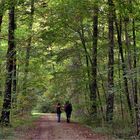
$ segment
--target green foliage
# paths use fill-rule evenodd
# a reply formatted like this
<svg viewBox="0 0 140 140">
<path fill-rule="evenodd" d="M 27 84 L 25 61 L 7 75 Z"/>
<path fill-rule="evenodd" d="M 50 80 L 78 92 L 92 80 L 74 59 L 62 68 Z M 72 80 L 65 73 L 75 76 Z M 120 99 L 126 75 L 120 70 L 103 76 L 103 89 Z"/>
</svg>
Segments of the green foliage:
<svg viewBox="0 0 140 140">
<path fill-rule="evenodd" d="M 30 20 L 30 15 L 31 9 L 30 7 L 31 1 L 27 0 L 25 1 L 21 0 L 16 2 L 16 26 L 15 37 L 17 56 L 17 108 L 12 108 L 13 114 L 29 113 L 33 110 L 36 110 L 40 112 L 55 112 L 55 106 L 58 101 L 64 104 L 68 99 L 73 105 L 73 117 L 87 123 L 88 125 L 93 124 L 97 126 L 96 131 L 105 131 L 104 122 L 102 116 L 106 114 L 106 96 L 108 92 L 108 85 L 107 81 L 108 73 L 108 8 L 107 1 L 99 0 L 51 0 L 35 0 L 35 9 L 33 17 L 33 21 Z M 130 95 L 132 98 L 134 95 L 133 89 L 134 79 L 137 78 L 138 85 L 139 87 L 139 51 L 140 53 L 139 46 L 140 43 L 139 38 L 140 34 L 139 30 L 139 16 L 140 4 L 138 0 L 132 1 L 132 4 L 127 1 L 118 0 L 120 1 L 114 1 L 116 16 L 120 27 L 120 20 L 122 20 L 122 47 L 124 51 L 126 70 L 126 75 L 123 74 L 122 64 L 118 48 L 116 25 L 114 23 L 114 33 L 115 41 L 114 56 L 115 60 L 114 69 L 114 86 L 111 90 L 115 93 L 114 110 L 114 125 L 109 127 L 107 131 L 121 136 L 130 134 L 133 127 L 130 126 L 130 119 L 128 116 L 128 110 L 123 77 L 127 78 Z M 91 79 L 91 62 L 93 51 L 92 49 L 93 45 L 93 7 L 98 4 L 99 4 L 98 40 L 97 57 L 97 85 L 100 97 L 96 102 L 98 109 L 98 119 L 94 121 L 90 114 L 91 101 L 90 100 L 90 91 L 89 87 Z M 2 26 L 0 34 L 0 75 L 1 79 L 0 86 L 0 90 L 3 94 L 0 94 L 0 110 L 2 109 L 3 95 L 4 97 L 5 82 L 6 54 L 8 43 L 7 37 L 8 35 L 8 10 L 9 5 L 8 1 L 5 6 L 0 9 L 0 14 L 4 14 Z M 135 19 L 136 32 L 137 68 L 133 68 L 134 51 L 133 44 L 132 19 Z M 31 37 L 31 45 L 30 47 L 28 73 L 25 82 L 25 73 L 26 53 L 29 43 Z M 126 42 L 125 20 L 129 18 L 127 28 L 129 39 L 129 48 L 127 47 Z M 129 50 L 131 55 L 131 68 L 129 67 L 128 58 L 128 54 Z M 126 123 L 122 118 L 122 111 L 127 119 Z M 29 29 L 30 22 L 33 22 L 32 30 Z M 83 45 L 83 38 L 85 42 L 86 52 Z M 24 95 L 25 91 L 24 88 L 26 88 L 28 94 Z M 103 109 L 103 114 L 101 111 L 101 106 Z M 86 58 L 88 54 L 88 63 Z M 110 131 L 112 127 L 114 131 Z M 123 109 L 121 111 L 121 104 Z M 119 129 L 119 128 L 121 128 L 121 133 Z"/>
<path fill-rule="evenodd" d="M 37 95 L 34 93 L 30 91 L 28 94 L 29 95 L 24 95 L 20 94 L 17 98 L 17 104 L 18 102 L 17 108 L 17 112 L 25 114 L 23 113 L 30 113 L 33 108 L 36 104 L 37 99 Z"/>
<path fill-rule="evenodd" d="M 55 112 L 55 107 L 56 103 L 55 105 L 53 100 L 52 102 L 53 99 L 49 98 L 50 97 L 45 95 L 47 94 L 43 94 L 43 95 L 38 97 L 38 103 L 36 107 L 33 109 L 36 110 L 38 112 L 44 113 L 48 113 L 51 112 L 51 113 Z"/>
</svg>

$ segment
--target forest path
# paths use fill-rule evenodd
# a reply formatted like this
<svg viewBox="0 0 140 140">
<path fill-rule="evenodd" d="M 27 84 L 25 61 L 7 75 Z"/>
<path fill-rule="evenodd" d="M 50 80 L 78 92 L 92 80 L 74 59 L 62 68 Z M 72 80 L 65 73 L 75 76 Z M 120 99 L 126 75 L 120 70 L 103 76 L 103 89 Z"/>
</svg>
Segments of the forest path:
<svg viewBox="0 0 140 140">
<path fill-rule="evenodd" d="M 56 120 L 56 115 L 54 114 L 47 114 L 42 116 L 39 119 L 33 123 L 33 126 L 26 129 L 19 128 L 15 130 L 15 140 L 112 140 L 112 139 L 106 136 L 100 135 L 102 134 L 97 134 L 92 131 L 88 128 L 78 123 L 73 122 L 69 123 L 68 123 L 64 120 L 62 120 L 59 124 Z"/>
</svg>

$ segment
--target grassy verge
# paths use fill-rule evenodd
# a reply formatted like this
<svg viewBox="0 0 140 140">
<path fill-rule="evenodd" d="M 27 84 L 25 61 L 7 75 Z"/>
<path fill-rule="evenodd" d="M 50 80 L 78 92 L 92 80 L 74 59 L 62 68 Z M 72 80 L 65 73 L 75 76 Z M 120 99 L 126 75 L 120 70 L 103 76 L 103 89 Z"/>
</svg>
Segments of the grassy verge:
<svg viewBox="0 0 140 140">
<path fill-rule="evenodd" d="M 123 121 L 119 120 L 113 120 L 115 121 L 111 124 L 108 124 L 103 121 L 99 120 L 95 120 L 91 121 L 91 118 L 81 117 L 80 118 L 72 117 L 72 120 L 76 121 L 84 125 L 85 125 L 90 128 L 96 133 L 100 133 L 101 134 L 106 135 L 111 138 L 112 137 L 117 140 L 140 140 L 140 138 L 139 138 L 135 135 L 136 129 L 133 125 L 127 122 L 127 120 Z"/>
<path fill-rule="evenodd" d="M 13 117 L 13 120 L 12 118 L 11 123 L 12 125 L 8 127 L 0 127 L 0 140 L 10 140 L 14 139 L 14 133 L 15 129 L 22 126 L 23 129 L 31 126 L 33 122 L 33 121 L 37 120 L 40 116 L 42 114 L 36 113 L 32 113 L 32 115 L 30 115 L 26 116 L 28 115 L 18 116 Z"/>
</svg>

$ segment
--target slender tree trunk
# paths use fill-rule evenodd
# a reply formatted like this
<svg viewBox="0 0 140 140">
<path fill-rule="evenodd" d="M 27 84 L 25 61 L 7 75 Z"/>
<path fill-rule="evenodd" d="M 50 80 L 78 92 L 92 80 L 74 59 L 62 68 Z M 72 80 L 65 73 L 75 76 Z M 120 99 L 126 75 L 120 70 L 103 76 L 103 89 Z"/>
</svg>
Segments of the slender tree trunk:
<svg viewBox="0 0 140 140">
<path fill-rule="evenodd" d="M 1 8 L 0 11 L 0 31 L 1 33 L 1 28 L 3 16 L 4 12 L 5 0 L 1 0 L 0 7 Z"/>
<path fill-rule="evenodd" d="M 0 36 L 1 34 L 1 27 L 3 19 L 4 10 L 5 2 L 4 0 L 1 0 L 0 7 L 1 7 L 0 12 Z M 0 81 L 0 93 L 2 96 L 2 86 Z"/>
<path fill-rule="evenodd" d="M 24 82 L 23 85 L 23 94 L 26 95 L 27 93 L 27 79 L 28 73 L 29 69 L 28 71 L 29 67 L 30 53 L 31 48 L 32 36 L 30 33 L 30 37 L 29 37 L 26 51 L 26 55 L 25 68 Z M 31 11 L 30 15 L 29 30 L 31 34 L 32 31 L 33 22 L 34 10 L 34 0 L 31 0 Z"/>
<path fill-rule="evenodd" d="M 98 67 L 97 66 L 99 76 L 100 78 L 103 91 L 105 100 L 107 100 L 106 91 L 104 85 L 104 81 L 102 76 Z"/>
<path fill-rule="evenodd" d="M 2 23 L 3 15 L 0 15 L 0 33 L 1 31 L 1 27 Z"/>
<path fill-rule="evenodd" d="M 5 3 L 4 2 L 6 1 L 2 0 L 1 0 L 0 7 L 1 7 L 0 12 L 0 36 L 1 34 L 1 27 L 3 18 L 4 8 Z M 0 96 L 2 96 L 2 86 L 0 81 Z M 0 63 L 0 65 L 1 65 L 1 64 Z"/>
<path fill-rule="evenodd" d="M 90 65 L 92 61 L 90 56 L 87 50 L 86 43 L 84 35 L 84 32 L 82 24 L 81 25 L 81 33 L 79 30 L 78 32 L 82 45 L 85 52 L 86 64 L 87 68 L 87 72 L 89 83 L 88 87 L 89 85 L 90 94 L 91 92 L 91 83 L 90 85 L 91 79 L 90 68 L 89 63 Z"/>
<path fill-rule="evenodd" d="M 101 99 L 100 93 L 98 87 L 97 88 L 97 93 L 100 106 L 101 114 L 102 114 L 102 118 L 105 122 L 105 118 L 104 111 Z"/>
<path fill-rule="evenodd" d="M 134 90 L 133 89 L 134 93 L 134 103 L 135 109 L 136 119 L 137 135 L 140 135 L 140 107 L 138 101 L 138 91 L 137 76 L 138 76 L 137 73 L 137 55 L 136 40 L 136 33 L 135 24 L 135 20 L 136 19 L 132 18 L 132 27 L 133 39 L 132 37 L 133 41 L 133 53 L 134 51 L 133 60 L 133 67 L 135 72 L 133 73 L 135 73 L 134 76 L 134 81 L 133 79 L 134 84 L 133 88 Z M 133 6 L 132 8 L 133 4 L 133 1 L 131 0 L 129 0 L 130 8 L 130 12 L 131 14 L 135 13 L 133 11 Z"/>
<path fill-rule="evenodd" d="M 92 104 L 92 110 L 91 112 L 93 116 L 96 116 L 97 114 L 97 107 L 96 103 L 97 93 L 96 94 L 97 90 L 97 84 L 96 80 L 97 74 L 97 45 L 98 29 L 98 8 L 97 3 L 94 7 L 93 25 L 93 52 L 92 50 L 93 56 L 92 54 L 93 58 L 91 60 L 91 56 L 90 58 L 89 54 L 87 50 L 84 36 L 84 31 L 82 26 L 82 32 L 78 32 L 82 43 L 83 47 L 85 51 L 86 57 L 87 69 L 88 69 L 87 73 L 88 73 L 89 80 L 91 83 L 90 85 L 89 83 L 90 92 L 90 96 Z M 89 64 L 89 60 L 92 67 L 92 78 L 90 78 L 91 76 L 90 77 Z"/>
<path fill-rule="evenodd" d="M 92 106 L 92 110 L 91 112 L 93 116 L 97 117 L 97 49 L 98 33 L 98 4 L 96 4 L 94 5 L 94 9 L 93 24 L 93 36 L 92 41 L 93 39 L 92 55 L 92 63 L 91 68 L 92 66 L 91 75 L 92 75 L 91 82 L 91 96 Z"/>
<path fill-rule="evenodd" d="M 125 27 L 125 42 L 127 50 L 125 51 L 127 51 L 127 55 L 128 67 L 128 74 L 129 72 L 130 74 L 132 70 L 132 58 L 130 46 L 130 39 L 128 31 L 128 25 L 130 24 L 127 24 L 131 21 L 130 20 L 127 16 L 124 21 Z M 129 85 L 129 89 L 130 95 L 131 104 L 134 105 L 134 84 L 131 74 L 130 75 L 130 77 L 128 77 L 128 81 L 130 81 L 130 84 L 127 85 Z"/>
<path fill-rule="evenodd" d="M 113 26 L 114 22 L 114 15 L 113 13 L 114 9 L 113 11 L 114 7 L 113 2 L 112 0 L 108 0 L 109 8 L 108 22 L 109 26 L 109 44 L 108 53 L 109 57 L 108 66 L 108 90 L 107 103 L 106 118 L 107 122 L 112 122 L 113 118 L 113 114 L 114 102 L 114 93 L 113 89 L 114 85 L 114 78 L 113 80 L 114 74 L 114 24 Z"/>
<path fill-rule="evenodd" d="M 138 135 L 140 135 L 140 121 L 139 123 L 140 119 L 140 114 L 139 116 L 140 111 L 139 113 L 138 99 L 137 84 L 137 68 L 136 70 L 137 66 L 137 56 L 136 43 L 136 39 L 135 26 L 135 22 L 134 18 L 132 23 L 133 35 L 133 41 L 134 55 L 134 66 L 133 66 L 135 71 L 134 80 L 134 102 L 135 106 L 136 118 L 137 134 Z"/>
<path fill-rule="evenodd" d="M 134 101 L 136 105 L 138 103 L 137 90 L 137 69 L 136 71 L 137 65 L 137 55 L 136 44 L 136 40 L 135 27 L 135 22 L 133 18 L 133 24 L 132 22 L 133 26 L 132 29 L 133 27 L 133 41 L 134 55 L 134 65 L 133 63 L 134 67 L 133 65 L 135 71 L 134 82 L 134 92 L 135 90 L 134 94 L 135 93 L 134 97 Z"/>
<path fill-rule="evenodd" d="M 15 50 L 14 33 L 15 28 L 14 13 L 14 2 L 12 1 L 10 2 L 11 6 L 10 4 L 9 19 L 9 29 L 8 42 L 7 59 L 7 64 L 6 68 L 7 72 L 6 75 L 5 92 L 4 100 L 3 104 L 1 119 L 1 124 L 5 125 L 9 125 L 10 123 L 10 117 L 11 101 L 11 95 L 12 79 L 13 63 L 13 61 L 15 53 L 14 54 Z"/>
<path fill-rule="evenodd" d="M 133 122 L 133 119 L 132 108 L 130 99 L 129 94 L 128 85 L 128 81 L 126 75 L 127 74 L 126 69 L 124 58 L 122 44 L 122 25 L 120 22 L 120 30 L 117 22 L 116 15 L 115 17 L 115 22 L 117 33 L 118 43 L 119 51 L 122 63 L 123 77 L 124 84 L 125 92 L 127 99 L 127 101 L 129 109 L 131 119 Z"/>
<path fill-rule="evenodd" d="M 124 25 L 125 23 L 125 42 L 128 54 L 127 56 L 128 60 L 129 71 L 130 70 L 131 70 L 132 67 L 131 64 L 132 66 L 131 61 L 131 55 L 130 44 L 130 40 L 128 32 L 128 28 L 129 18 L 125 18 Z"/>
<path fill-rule="evenodd" d="M 118 64 L 119 78 L 119 88 L 122 89 L 121 84 L 121 77 L 120 64 L 120 52 L 118 55 Z M 123 103 L 122 94 L 120 90 L 120 100 L 121 104 L 120 105 L 122 118 L 124 121 L 124 116 Z M 121 21 L 120 22 L 121 24 Z"/>
</svg>

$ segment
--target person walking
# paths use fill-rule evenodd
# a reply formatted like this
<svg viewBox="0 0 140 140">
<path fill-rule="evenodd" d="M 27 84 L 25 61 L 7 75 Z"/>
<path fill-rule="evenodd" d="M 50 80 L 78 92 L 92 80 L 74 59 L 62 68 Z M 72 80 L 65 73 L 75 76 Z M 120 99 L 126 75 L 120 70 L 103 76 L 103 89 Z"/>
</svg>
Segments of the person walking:
<svg viewBox="0 0 140 140">
<path fill-rule="evenodd" d="M 61 111 L 62 113 L 61 108 L 61 104 L 59 102 L 56 107 L 57 119 L 58 122 L 60 122 L 61 118 Z"/>
<path fill-rule="evenodd" d="M 67 123 L 71 122 L 70 121 L 72 110 L 72 104 L 68 101 L 67 101 L 64 107 L 65 113 L 66 113 Z"/>
</svg>

